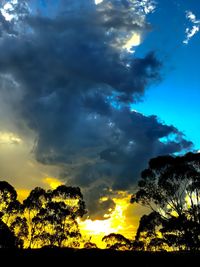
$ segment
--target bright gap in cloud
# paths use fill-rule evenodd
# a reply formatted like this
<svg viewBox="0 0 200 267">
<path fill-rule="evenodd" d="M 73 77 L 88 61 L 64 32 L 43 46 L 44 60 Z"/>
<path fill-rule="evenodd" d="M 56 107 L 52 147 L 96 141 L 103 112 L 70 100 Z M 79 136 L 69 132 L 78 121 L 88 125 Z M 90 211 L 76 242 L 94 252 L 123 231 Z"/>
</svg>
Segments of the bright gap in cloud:
<svg viewBox="0 0 200 267">
<path fill-rule="evenodd" d="M 15 6 L 18 2 L 18 0 L 12 0 L 10 1 L 9 1 L 2 6 L 4 7 L 0 9 L 1 14 L 2 14 L 6 21 L 10 21 L 16 17 L 17 16 L 12 13 L 14 10 L 14 4 Z"/>
<path fill-rule="evenodd" d="M 95 4 L 97 5 L 103 2 L 103 0 L 94 0 Z"/>
<path fill-rule="evenodd" d="M 104 215 L 105 220 L 93 220 L 89 219 L 83 220 L 79 220 L 79 224 L 82 234 L 86 235 L 87 236 L 92 236 L 93 240 L 92 241 L 96 243 L 99 248 L 103 248 L 106 246 L 105 245 L 102 241 L 103 236 L 107 235 L 111 233 L 119 233 L 128 237 L 129 239 L 128 235 L 133 234 L 134 230 L 134 226 L 132 225 L 127 224 L 126 218 L 125 214 L 130 204 L 130 195 L 119 191 L 118 193 L 118 197 L 112 198 L 116 205 L 115 208 L 110 210 L 111 212 L 109 215 L 107 214 Z M 104 197 L 99 200 L 102 201 L 100 202 L 108 200 L 106 199 L 108 198 Z"/>
<path fill-rule="evenodd" d="M 63 184 L 63 183 L 56 178 L 52 177 L 47 177 L 43 179 L 43 182 L 46 186 L 47 184 L 51 189 L 55 189 L 59 186 Z"/>
<path fill-rule="evenodd" d="M 14 133 L 10 132 L 0 132 L 0 144 L 11 145 L 15 144 L 19 144 L 22 143 L 22 139 Z"/>
<path fill-rule="evenodd" d="M 123 47 L 125 49 L 130 53 L 133 53 L 134 52 L 133 47 L 136 46 L 140 45 L 141 41 L 141 36 L 139 34 L 135 33 L 132 35 L 132 36 L 126 43 Z"/>
</svg>

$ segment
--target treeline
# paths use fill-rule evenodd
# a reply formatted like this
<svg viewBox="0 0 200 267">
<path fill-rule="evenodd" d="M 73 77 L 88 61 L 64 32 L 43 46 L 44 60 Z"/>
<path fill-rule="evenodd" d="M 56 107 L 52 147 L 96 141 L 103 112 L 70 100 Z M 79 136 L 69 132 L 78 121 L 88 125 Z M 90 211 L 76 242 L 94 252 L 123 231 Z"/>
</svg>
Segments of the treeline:
<svg viewBox="0 0 200 267">
<path fill-rule="evenodd" d="M 45 191 L 44 189 L 38 187 L 32 190 L 27 198 L 21 204 L 17 199 L 17 193 L 13 186 L 3 180 L 0 183 L 0 246 L 7 248 L 17 247 L 20 248 L 40 248 L 45 246 L 54 247 L 79 247 L 81 236 L 77 220 L 78 217 L 82 217 L 86 212 L 85 205 L 80 189 L 77 187 L 68 187 L 64 185 L 59 186 L 54 190 L 49 190 Z"/>
<path fill-rule="evenodd" d="M 130 240 L 119 234 L 113 233 L 103 237 L 103 241 L 105 242 L 108 249 L 124 250 L 155 251 L 168 250 L 166 251 L 200 250 L 200 153 L 187 153 L 186 155 L 177 157 L 169 156 L 161 156 L 150 160 L 148 168 L 141 173 L 137 191 L 132 195 L 131 202 L 140 204 L 149 208 L 149 214 L 143 215 L 140 221 L 138 229 L 134 240 Z M 0 182 L 0 247 L 36 248 L 47 247 L 69 247 L 78 248 L 82 242 L 84 248 L 97 248 L 96 244 L 92 243 L 81 236 L 77 219 L 86 213 L 86 207 L 80 189 L 77 187 L 58 186 L 55 190 L 45 190 L 38 187 L 32 190 L 27 198 L 21 204 L 17 199 L 17 192 L 11 185 L 4 181 Z"/>
</svg>

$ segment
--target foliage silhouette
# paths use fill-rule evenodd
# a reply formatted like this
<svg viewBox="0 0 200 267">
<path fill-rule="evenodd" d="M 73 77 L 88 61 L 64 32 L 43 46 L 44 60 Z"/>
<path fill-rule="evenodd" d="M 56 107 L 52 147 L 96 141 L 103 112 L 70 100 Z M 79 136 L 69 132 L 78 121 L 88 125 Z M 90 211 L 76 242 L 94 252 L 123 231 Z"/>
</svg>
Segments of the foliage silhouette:
<svg viewBox="0 0 200 267">
<path fill-rule="evenodd" d="M 47 192 L 41 188 L 35 188 L 24 202 L 25 211 L 29 214 L 29 223 L 31 226 L 31 230 L 29 234 L 30 239 L 29 246 L 30 247 L 34 246 L 34 243 L 41 244 L 40 246 L 56 246 L 60 247 L 65 246 L 79 246 L 78 240 L 81 236 L 76 219 L 83 216 L 86 212 L 82 194 L 81 193 L 79 188 L 73 187 L 67 187 L 63 185 L 58 187 L 54 190 L 48 190 Z"/>
<path fill-rule="evenodd" d="M 17 200 L 17 193 L 13 186 L 12 186 L 8 183 L 5 181 L 0 181 L 0 211 L 1 217 L 9 215 L 13 213 L 16 209 L 16 208 L 18 209 L 17 205 L 20 203 Z"/>
<path fill-rule="evenodd" d="M 131 199 L 131 203 L 138 203 L 150 208 L 150 213 L 141 217 L 138 229 L 134 240 L 130 240 L 122 235 L 115 233 L 111 233 L 101 238 L 106 244 L 106 248 L 113 250 L 160 251 L 169 250 L 173 251 L 184 250 L 188 250 L 192 251 L 200 250 L 200 153 L 188 153 L 183 156 L 161 156 L 150 160 L 148 168 L 142 172 L 141 177 L 138 183 L 138 189 Z M 5 248 L 62 248 L 66 247 L 77 248 L 82 244 L 85 249 L 97 249 L 97 246 L 89 240 L 84 240 L 80 232 L 77 219 L 86 213 L 85 203 L 80 188 L 62 185 L 53 190 L 44 190 L 43 188 L 37 187 L 31 191 L 27 198 L 21 204 L 17 198 L 17 193 L 13 186 L 4 181 L 0 181 L 0 247 Z"/>
<path fill-rule="evenodd" d="M 122 235 L 120 234 L 112 233 L 108 235 L 107 235 L 102 238 L 102 241 L 106 242 L 106 247 L 109 249 L 123 250 L 127 250 L 131 249 L 132 245 L 130 240 L 126 238 Z"/>
<path fill-rule="evenodd" d="M 97 249 L 97 245 L 95 243 L 91 242 L 87 242 L 84 244 L 84 248 L 87 249 Z"/>
<path fill-rule="evenodd" d="M 5 223 L 1 220 L 0 221 L 0 248 L 16 248 L 18 245 L 18 241 L 14 234 Z"/>
<path fill-rule="evenodd" d="M 185 155 L 177 157 L 167 156 L 162 156 L 149 160 L 149 168 L 142 172 L 140 181 L 138 183 L 139 190 L 132 196 L 131 203 L 139 203 L 150 208 L 152 212 L 148 215 L 145 215 L 141 218 L 138 230 L 136 236 L 136 240 L 141 240 L 145 241 L 145 249 L 148 250 L 168 249 L 175 250 L 200 250 L 200 153 L 189 153 Z"/>
<path fill-rule="evenodd" d="M 20 248 L 39 248 L 44 246 L 49 247 L 79 247 L 80 243 L 81 237 L 77 220 L 78 217 L 82 217 L 86 212 L 85 205 L 80 189 L 77 187 L 58 186 L 55 190 L 45 190 L 39 187 L 37 187 L 31 191 L 28 197 L 24 200 L 22 205 L 17 199 L 17 194 L 14 188 L 8 183 L 4 181 L 0 181 L 0 214 L 1 224 L 0 239 L 7 235 L 11 243 Z M 8 245 L 2 243 L 2 247 L 8 246 Z"/>
</svg>

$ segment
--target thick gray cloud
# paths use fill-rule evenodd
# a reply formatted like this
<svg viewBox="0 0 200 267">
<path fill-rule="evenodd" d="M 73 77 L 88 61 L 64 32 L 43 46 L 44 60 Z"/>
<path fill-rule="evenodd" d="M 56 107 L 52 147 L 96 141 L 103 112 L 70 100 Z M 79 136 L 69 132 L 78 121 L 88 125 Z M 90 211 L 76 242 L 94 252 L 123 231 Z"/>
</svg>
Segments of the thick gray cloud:
<svg viewBox="0 0 200 267">
<path fill-rule="evenodd" d="M 0 58 L 0 71 L 2 80 L 9 75 L 20 89 L 20 97 L 16 103 L 18 119 L 27 127 L 34 131 L 37 137 L 34 153 L 37 160 L 44 164 L 60 166 L 62 170 L 60 176 L 66 183 L 81 186 L 88 204 L 89 213 L 100 217 L 114 204 L 110 197 L 106 202 L 99 202 L 99 198 L 108 194 L 110 187 L 114 190 L 129 190 L 135 184 L 140 172 L 145 166 L 149 158 L 162 154 L 181 152 L 190 148 L 192 144 L 184 139 L 183 135 L 175 127 L 164 125 L 155 116 L 147 117 L 129 109 L 129 104 L 136 101 L 143 96 L 145 90 L 151 83 L 160 79 L 159 74 L 161 64 L 152 51 L 143 58 L 137 58 L 132 54 L 128 54 L 122 47 L 134 32 L 141 35 L 150 29 L 145 20 L 145 12 L 139 4 L 142 1 L 105 1 L 97 6 L 91 0 L 77 1 L 59 1 L 55 12 L 49 11 L 44 13 L 45 7 L 40 6 L 40 12 L 36 12 L 36 8 L 30 0 L 29 5 L 23 1 L 23 5 L 17 4 L 13 7 L 14 18 L 11 22 L 5 21 L 4 16 L 0 17 L 1 29 L 0 48 L 2 52 Z"/>
</svg>

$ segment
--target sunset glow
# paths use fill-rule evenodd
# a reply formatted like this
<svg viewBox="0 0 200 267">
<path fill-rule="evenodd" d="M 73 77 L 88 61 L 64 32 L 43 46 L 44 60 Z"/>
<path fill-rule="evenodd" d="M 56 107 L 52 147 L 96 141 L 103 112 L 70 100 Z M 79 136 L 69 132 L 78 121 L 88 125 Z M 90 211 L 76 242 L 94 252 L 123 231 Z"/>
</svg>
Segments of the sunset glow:
<svg viewBox="0 0 200 267">
<path fill-rule="evenodd" d="M 103 248 L 121 250 L 166 250 L 196 249 L 198 243 L 200 252 L 200 125 L 199 121 L 200 105 L 199 45 L 200 41 L 200 6 L 197 0 L 55 0 L 0 0 L 0 217 L 0 247 L 37 248 Z M 10 237 L 10 244 L 6 244 L 7 238 L 1 238 L 1 231 L 5 231 Z M 192 237 L 188 238 L 187 227 Z"/>
<path fill-rule="evenodd" d="M 91 241 L 96 243 L 100 248 L 105 248 L 105 244 L 100 240 L 105 236 L 111 233 L 119 233 L 125 235 L 125 236 L 133 238 L 135 234 L 135 230 L 137 226 L 138 225 L 133 225 L 132 226 L 133 222 L 128 221 L 128 219 L 126 216 L 127 210 L 130 205 L 130 195 L 122 193 L 119 192 L 119 193 L 118 197 L 114 198 L 113 199 L 116 205 L 114 209 L 110 214 L 110 218 L 103 220 L 93 220 L 89 219 L 83 220 L 79 220 L 79 223 L 82 234 L 87 236 L 88 237 L 92 237 Z"/>
<path fill-rule="evenodd" d="M 51 188 L 49 189 L 56 189 L 58 186 L 63 184 L 61 181 L 55 178 L 51 177 L 47 177 L 43 179 L 43 183 L 48 186 Z"/>
<path fill-rule="evenodd" d="M 105 219 L 99 220 L 92 220 L 88 218 L 84 219 L 78 219 L 78 223 L 83 237 L 87 239 L 91 237 L 91 242 L 96 243 L 99 248 L 105 248 L 105 245 L 102 239 L 105 235 L 109 235 L 111 233 L 118 233 L 123 235 L 129 238 L 134 238 L 135 233 L 138 225 L 139 219 L 137 216 L 132 219 L 128 213 L 131 212 L 127 209 L 134 210 L 139 208 L 134 206 L 130 204 L 130 197 L 132 196 L 124 192 L 119 191 L 116 197 L 112 198 L 115 204 L 115 207 L 112 212 L 111 209 L 109 214 L 104 214 Z M 54 189 L 58 186 L 62 184 L 60 181 L 55 178 L 48 177 L 43 180 L 46 185 L 48 185 L 47 189 Z M 18 199 L 22 202 L 29 195 L 30 191 L 25 189 L 18 189 Z M 99 200 L 102 201 L 106 201 L 108 198 L 104 197 Z M 78 201 L 72 201 L 73 203 L 70 202 L 70 204 L 76 204 Z"/>
</svg>

